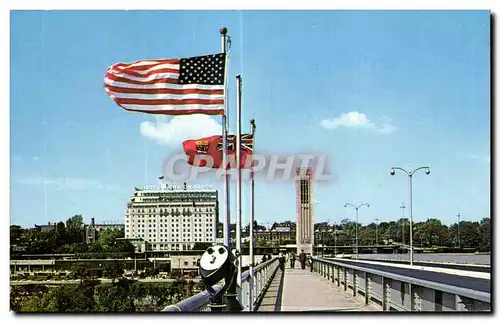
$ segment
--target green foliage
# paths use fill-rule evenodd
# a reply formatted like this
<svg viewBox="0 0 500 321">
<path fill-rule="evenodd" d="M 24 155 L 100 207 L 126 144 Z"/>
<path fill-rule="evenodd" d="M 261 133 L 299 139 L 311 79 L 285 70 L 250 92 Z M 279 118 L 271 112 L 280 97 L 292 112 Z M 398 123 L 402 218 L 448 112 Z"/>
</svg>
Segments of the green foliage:
<svg viewBox="0 0 500 321">
<path fill-rule="evenodd" d="M 124 271 L 123 263 L 120 262 L 116 260 L 115 260 L 108 264 L 107 264 L 104 270 L 103 275 L 108 278 L 112 278 L 112 283 L 114 283 L 116 278 L 117 279 L 122 278 Z"/>
<path fill-rule="evenodd" d="M 93 302 L 92 294 L 79 287 L 72 285 L 62 285 L 54 288 L 49 291 L 40 295 L 35 295 L 24 302 L 21 308 L 20 312 L 92 312 Z"/>
<path fill-rule="evenodd" d="M 459 229 L 456 223 L 449 226 L 443 225 L 441 221 L 437 219 L 429 219 L 424 222 L 413 222 L 413 240 L 415 246 L 428 247 L 457 247 L 460 239 L 460 248 L 469 248 L 481 251 L 491 251 L 491 231 L 489 218 L 484 218 L 479 222 L 461 221 Z M 381 244 L 390 240 L 400 243 L 409 244 L 410 235 L 409 219 L 401 219 L 397 221 L 381 222 L 378 225 L 374 223 L 364 226 L 358 226 L 358 236 L 360 245 L 367 245 L 374 244 L 378 234 L 378 239 Z M 355 241 L 355 223 L 347 219 L 343 219 L 340 224 L 336 226 L 337 236 L 337 246 L 353 245 Z M 332 246 L 334 243 L 333 230 L 327 238 L 325 235 L 325 243 Z"/>
<path fill-rule="evenodd" d="M 172 283 L 147 283 L 125 280 L 121 280 L 113 284 L 106 283 L 102 284 L 98 281 L 85 281 L 79 285 L 66 285 L 49 288 L 45 286 L 37 288 L 30 286 L 17 286 L 11 288 L 11 307 L 12 311 L 31 312 L 154 312 L 161 311 L 164 307 L 189 297 L 200 291 L 195 283 L 182 280 Z"/>
<path fill-rule="evenodd" d="M 95 288 L 94 296 L 95 302 L 94 312 L 133 312 L 135 311 L 133 299 L 129 297 L 129 291 L 131 291 L 124 286 L 111 284 L 101 284 Z"/>
<path fill-rule="evenodd" d="M 156 268 L 156 269 L 152 267 L 148 267 L 145 269 L 144 276 L 145 277 L 151 277 L 155 276 L 159 274 L 159 269 Z"/>
<path fill-rule="evenodd" d="M 83 283 L 84 281 L 85 280 L 89 278 L 90 274 L 90 267 L 88 264 L 84 263 L 79 263 L 81 264 L 76 265 L 73 270 L 72 273 L 76 278 L 80 279 L 80 282 Z"/>
</svg>

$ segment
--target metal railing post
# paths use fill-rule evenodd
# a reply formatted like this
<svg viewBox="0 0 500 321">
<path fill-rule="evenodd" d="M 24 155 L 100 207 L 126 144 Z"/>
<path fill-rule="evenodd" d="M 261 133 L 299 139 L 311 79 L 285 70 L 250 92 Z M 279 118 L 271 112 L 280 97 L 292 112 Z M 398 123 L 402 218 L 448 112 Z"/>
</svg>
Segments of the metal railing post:
<svg viewBox="0 0 500 321">
<path fill-rule="evenodd" d="M 356 297 L 357 295 L 357 274 L 355 269 L 353 269 L 352 279 L 353 287 L 353 296 Z"/>
<path fill-rule="evenodd" d="M 369 304 L 370 302 L 370 296 L 371 298 L 370 291 L 369 280 L 369 276 L 368 272 L 365 271 L 364 273 L 365 285 L 364 289 L 365 295 L 365 304 Z"/>
</svg>

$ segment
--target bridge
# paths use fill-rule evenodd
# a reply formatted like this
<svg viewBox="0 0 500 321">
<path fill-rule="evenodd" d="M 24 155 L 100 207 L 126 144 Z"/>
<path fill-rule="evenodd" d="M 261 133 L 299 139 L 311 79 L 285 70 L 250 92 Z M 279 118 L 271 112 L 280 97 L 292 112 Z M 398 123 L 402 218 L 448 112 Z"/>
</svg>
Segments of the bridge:
<svg viewBox="0 0 500 321">
<path fill-rule="evenodd" d="M 415 265 L 409 266 L 395 263 L 313 257 L 312 266 L 303 270 L 298 263 L 292 270 L 288 263 L 284 272 L 280 271 L 277 257 L 254 268 L 254 301 L 249 303 L 249 276 L 247 271 L 242 275 L 241 302 L 247 313 L 251 305 L 253 311 L 262 312 L 315 311 L 326 312 L 347 312 L 406 311 L 410 312 L 429 311 L 439 312 L 454 311 L 491 312 L 490 294 L 491 290 L 490 273 L 471 271 L 455 266 L 437 267 Z M 209 311 L 210 295 L 205 291 L 165 308 L 163 312 Z M 221 289 L 221 284 L 216 289 Z"/>
</svg>

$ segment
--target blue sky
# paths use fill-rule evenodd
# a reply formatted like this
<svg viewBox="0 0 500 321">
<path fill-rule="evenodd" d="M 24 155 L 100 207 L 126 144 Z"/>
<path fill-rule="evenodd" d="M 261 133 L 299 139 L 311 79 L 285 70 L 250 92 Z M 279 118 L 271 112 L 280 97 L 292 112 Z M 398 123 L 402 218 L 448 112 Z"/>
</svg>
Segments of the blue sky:
<svg viewBox="0 0 500 321">
<path fill-rule="evenodd" d="M 235 129 L 234 76 L 241 73 L 243 80 L 243 123 L 255 117 L 257 124 L 256 149 L 289 154 L 306 152 L 327 153 L 336 180 L 315 186 L 316 221 L 354 219 L 354 211 L 343 207 L 344 203 L 370 202 L 371 207 L 360 210 L 360 222 L 367 224 L 378 218 L 382 221 L 398 219 L 401 215 L 400 205 L 408 199 L 407 178 L 400 173 L 393 177 L 388 174 L 391 166 L 411 168 L 428 165 L 432 174 L 415 173 L 413 189 L 414 221 L 435 217 L 447 224 L 455 222 L 459 211 L 463 220 L 477 220 L 490 215 L 490 15 L 485 11 L 400 12 L 396 11 L 211 11 L 51 11 L 29 12 L 11 12 L 11 71 L 10 86 L 11 108 L 11 223 L 26 226 L 65 219 L 74 214 L 82 214 L 86 221 L 124 220 L 124 208 L 135 186 L 156 183 L 166 157 L 179 150 L 183 139 L 217 134 L 221 117 L 185 117 L 176 119 L 127 112 L 116 106 L 103 90 L 103 79 L 106 68 L 117 62 L 130 62 L 143 59 L 187 57 L 218 52 L 220 48 L 219 27 L 226 25 L 232 40 L 229 72 L 230 122 Z M 256 181 L 256 219 L 265 222 L 295 220 L 295 191 L 292 183 Z M 243 221 L 248 222 L 248 189 L 245 184 Z M 235 197 L 233 183 L 232 208 L 234 221 Z M 222 189 L 220 182 L 214 182 L 212 187 Z"/>
</svg>

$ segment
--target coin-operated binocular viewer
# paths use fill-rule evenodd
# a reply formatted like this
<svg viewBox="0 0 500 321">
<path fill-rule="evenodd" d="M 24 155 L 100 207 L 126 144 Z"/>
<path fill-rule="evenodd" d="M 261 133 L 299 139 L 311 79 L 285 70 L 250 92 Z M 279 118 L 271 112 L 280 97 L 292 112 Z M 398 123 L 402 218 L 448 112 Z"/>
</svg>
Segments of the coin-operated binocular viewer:
<svg viewBox="0 0 500 321">
<path fill-rule="evenodd" d="M 212 311 L 230 311 L 235 312 L 244 310 L 237 298 L 236 291 L 238 254 L 232 252 L 225 246 L 217 245 L 208 248 L 203 254 L 199 261 L 199 270 L 202 282 L 211 298 L 211 303 L 209 306 Z M 214 290 L 214 286 L 224 279 L 224 284 L 219 291 Z"/>
</svg>

